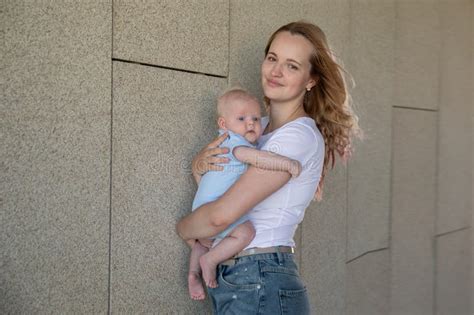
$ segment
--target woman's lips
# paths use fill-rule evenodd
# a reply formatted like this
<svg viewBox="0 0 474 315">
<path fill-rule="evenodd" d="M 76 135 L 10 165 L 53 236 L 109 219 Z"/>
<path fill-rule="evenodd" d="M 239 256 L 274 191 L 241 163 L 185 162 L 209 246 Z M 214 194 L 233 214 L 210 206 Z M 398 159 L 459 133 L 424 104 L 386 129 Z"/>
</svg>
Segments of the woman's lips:
<svg viewBox="0 0 474 315">
<path fill-rule="evenodd" d="M 283 85 L 278 82 L 274 80 L 268 79 L 267 80 L 267 85 L 271 87 L 279 87 Z"/>
</svg>

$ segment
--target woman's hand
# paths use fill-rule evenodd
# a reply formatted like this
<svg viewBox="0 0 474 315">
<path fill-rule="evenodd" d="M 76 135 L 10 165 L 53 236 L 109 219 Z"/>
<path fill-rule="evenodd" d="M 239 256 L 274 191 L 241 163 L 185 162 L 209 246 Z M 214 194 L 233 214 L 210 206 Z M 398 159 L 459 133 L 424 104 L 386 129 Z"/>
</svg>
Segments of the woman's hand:
<svg viewBox="0 0 474 315">
<path fill-rule="evenodd" d="M 227 138 L 228 134 L 224 133 L 215 139 L 199 152 L 194 158 L 192 162 L 192 174 L 198 184 L 201 178 L 206 172 L 211 170 L 215 171 L 219 171 L 223 170 L 223 166 L 215 164 L 222 163 L 227 163 L 230 161 L 226 158 L 217 156 L 223 154 L 228 153 L 228 148 L 220 148 L 219 145 Z"/>
</svg>

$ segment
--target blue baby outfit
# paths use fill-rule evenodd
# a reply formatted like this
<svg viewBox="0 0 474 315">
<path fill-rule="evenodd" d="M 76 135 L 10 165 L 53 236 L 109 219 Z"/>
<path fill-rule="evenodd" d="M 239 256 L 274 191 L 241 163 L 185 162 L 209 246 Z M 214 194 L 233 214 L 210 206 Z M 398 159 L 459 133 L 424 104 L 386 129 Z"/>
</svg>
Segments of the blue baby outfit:
<svg viewBox="0 0 474 315">
<path fill-rule="evenodd" d="M 228 190 L 247 169 L 247 164 L 240 161 L 232 154 L 234 148 L 241 146 L 245 146 L 255 148 L 255 145 L 253 145 L 240 135 L 229 131 L 219 130 L 220 135 L 225 132 L 228 132 L 228 136 L 220 146 L 221 147 L 227 147 L 230 152 L 221 156 L 229 159 L 229 163 L 223 164 L 219 164 L 224 167 L 223 171 L 209 171 L 202 176 L 200 183 L 193 202 L 192 209 L 194 210 L 203 204 L 216 200 Z M 248 220 L 247 216 L 243 216 L 214 238 L 223 238 L 236 226 Z"/>
</svg>

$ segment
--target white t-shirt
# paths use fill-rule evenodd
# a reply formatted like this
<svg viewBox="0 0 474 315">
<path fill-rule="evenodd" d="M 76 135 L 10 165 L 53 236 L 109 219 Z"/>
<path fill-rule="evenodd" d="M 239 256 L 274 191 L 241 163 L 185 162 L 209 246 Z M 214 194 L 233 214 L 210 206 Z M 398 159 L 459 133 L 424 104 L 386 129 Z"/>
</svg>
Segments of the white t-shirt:
<svg viewBox="0 0 474 315">
<path fill-rule="evenodd" d="M 306 117 L 300 117 L 290 122 L 270 133 L 263 135 L 259 140 L 258 148 L 276 153 L 299 161 L 302 166 L 302 172 L 298 177 L 292 178 L 281 188 L 254 207 L 248 214 L 256 230 L 256 236 L 246 248 L 259 247 L 268 247 L 281 245 L 286 246 L 295 246 L 293 238 L 298 224 L 303 220 L 305 210 L 313 198 L 315 192 L 320 179 L 324 160 L 324 140 L 313 119 Z M 263 117 L 262 124 L 263 130 L 268 123 L 268 117 Z"/>
</svg>

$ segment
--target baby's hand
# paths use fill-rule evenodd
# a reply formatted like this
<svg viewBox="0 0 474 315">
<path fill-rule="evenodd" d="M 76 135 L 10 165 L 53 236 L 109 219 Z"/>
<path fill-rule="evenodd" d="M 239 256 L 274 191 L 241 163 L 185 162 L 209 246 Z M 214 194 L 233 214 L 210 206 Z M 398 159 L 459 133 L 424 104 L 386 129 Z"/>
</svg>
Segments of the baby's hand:
<svg viewBox="0 0 474 315">
<path fill-rule="evenodd" d="M 289 172 L 293 178 L 298 177 L 300 174 L 302 170 L 302 168 L 300 162 L 296 160 L 291 160 L 291 162 Z"/>
<path fill-rule="evenodd" d="M 210 239 L 199 239 L 198 241 L 205 247 L 209 249 L 211 248 L 214 240 Z"/>
</svg>

